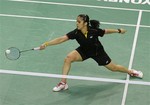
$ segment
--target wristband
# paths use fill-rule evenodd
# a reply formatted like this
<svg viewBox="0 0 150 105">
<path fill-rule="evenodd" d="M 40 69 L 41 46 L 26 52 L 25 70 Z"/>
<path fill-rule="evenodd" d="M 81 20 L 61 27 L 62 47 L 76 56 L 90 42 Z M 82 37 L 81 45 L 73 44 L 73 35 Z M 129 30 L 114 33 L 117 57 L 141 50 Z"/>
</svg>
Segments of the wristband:
<svg viewBox="0 0 150 105">
<path fill-rule="evenodd" d="M 47 43 L 46 41 L 43 45 L 46 47 L 49 45 L 48 41 Z"/>
<path fill-rule="evenodd" d="M 118 29 L 118 33 L 121 33 L 121 29 Z"/>
</svg>

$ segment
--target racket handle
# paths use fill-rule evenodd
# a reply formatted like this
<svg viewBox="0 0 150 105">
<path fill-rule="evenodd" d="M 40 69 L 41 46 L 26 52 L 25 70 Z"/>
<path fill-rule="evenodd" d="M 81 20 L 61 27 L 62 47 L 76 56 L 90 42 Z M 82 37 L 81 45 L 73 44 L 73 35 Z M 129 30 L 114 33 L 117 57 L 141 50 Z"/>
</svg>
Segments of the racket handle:
<svg viewBox="0 0 150 105">
<path fill-rule="evenodd" d="M 33 48 L 33 50 L 40 50 L 40 47 L 35 47 L 37 48 Z"/>
</svg>

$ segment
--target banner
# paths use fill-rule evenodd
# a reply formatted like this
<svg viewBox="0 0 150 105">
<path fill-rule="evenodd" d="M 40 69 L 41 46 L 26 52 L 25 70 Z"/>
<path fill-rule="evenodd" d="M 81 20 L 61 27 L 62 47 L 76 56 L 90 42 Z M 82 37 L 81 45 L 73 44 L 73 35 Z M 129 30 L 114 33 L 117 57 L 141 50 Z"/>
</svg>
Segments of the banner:
<svg viewBox="0 0 150 105">
<path fill-rule="evenodd" d="M 150 5 L 150 0 L 96 0 L 99 1 L 110 2 L 121 3 L 125 3 L 138 4 L 146 5 Z"/>
</svg>

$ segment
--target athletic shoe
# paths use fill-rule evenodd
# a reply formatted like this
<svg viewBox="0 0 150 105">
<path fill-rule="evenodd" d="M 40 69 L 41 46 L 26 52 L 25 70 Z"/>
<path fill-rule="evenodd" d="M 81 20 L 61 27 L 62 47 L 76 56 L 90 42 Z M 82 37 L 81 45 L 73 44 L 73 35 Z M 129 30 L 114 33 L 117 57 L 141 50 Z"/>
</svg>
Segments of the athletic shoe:
<svg viewBox="0 0 150 105">
<path fill-rule="evenodd" d="M 131 75 L 130 73 L 131 76 L 139 78 L 143 78 L 143 73 L 141 71 L 133 70 L 132 71 Z"/>
<path fill-rule="evenodd" d="M 60 82 L 57 86 L 53 88 L 53 91 L 56 92 L 63 90 L 67 90 L 68 89 L 68 85 L 66 83 L 62 82 Z"/>
</svg>

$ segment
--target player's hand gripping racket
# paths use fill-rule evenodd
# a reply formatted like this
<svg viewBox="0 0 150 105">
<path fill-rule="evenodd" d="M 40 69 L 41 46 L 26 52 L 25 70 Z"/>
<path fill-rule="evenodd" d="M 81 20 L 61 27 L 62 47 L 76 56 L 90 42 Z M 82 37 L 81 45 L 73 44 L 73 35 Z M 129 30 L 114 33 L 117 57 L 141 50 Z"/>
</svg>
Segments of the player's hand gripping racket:
<svg viewBox="0 0 150 105">
<path fill-rule="evenodd" d="M 29 51 L 38 50 L 40 50 L 40 47 L 35 48 L 31 49 L 25 50 L 20 51 L 18 48 L 14 47 L 12 47 L 8 48 L 5 52 L 5 56 L 10 60 L 15 60 L 19 59 L 19 58 L 21 55 L 21 53 Z"/>
</svg>

